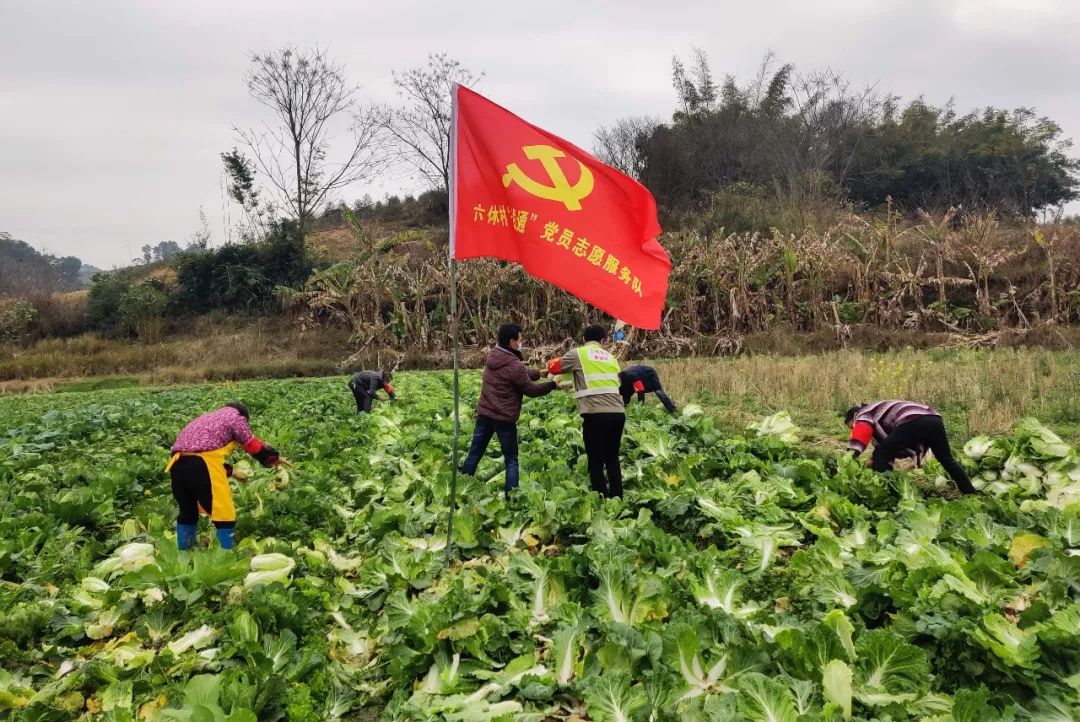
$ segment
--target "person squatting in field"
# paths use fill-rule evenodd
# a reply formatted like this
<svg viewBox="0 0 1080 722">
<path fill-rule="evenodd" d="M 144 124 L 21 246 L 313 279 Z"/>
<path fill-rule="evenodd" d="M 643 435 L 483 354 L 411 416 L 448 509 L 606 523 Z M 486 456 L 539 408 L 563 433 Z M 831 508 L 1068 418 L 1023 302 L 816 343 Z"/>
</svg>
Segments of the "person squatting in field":
<svg viewBox="0 0 1080 722">
<path fill-rule="evenodd" d="M 272 447 L 255 437 L 248 424 L 249 412 L 242 403 L 232 402 L 217 410 L 199 416 L 184 427 L 171 448 L 172 454 L 165 470 L 170 474 L 172 493 L 179 507 L 176 528 L 178 549 L 188 550 L 195 544 L 197 524 L 200 512 L 207 514 L 215 527 L 217 538 L 222 548 L 233 549 L 236 512 L 228 479 L 232 474 L 232 467 L 224 461 L 238 445 L 264 466 L 275 466 L 283 461 L 279 453 Z"/>
<path fill-rule="evenodd" d="M 870 466 L 877 472 L 891 470 L 896 459 L 904 457 L 912 458 L 917 466 L 921 466 L 929 449 L 963 494 L 977 494 L 962 466 L 953 458 L 942 417 L 936 410 L 924 404 L 900 400 L 885 400 L 853 406 L 845 413 L 845 423 L 851 430 L 848 447 L 856 457 L 871 443 L 875 444 Z"/>
<path fill-rule="evenodd" d="M 521 352 L 523 339 L 522 328 L 516 324 L 505 324 L 498 330 L 497 345 L 487 354 L 482 379 L 482 387 L 476 410 L 476 421 L 469 451 L 460 469 L 463 474 L 474 475 L 493 435 L 497 436 L 506 466 L 504 492 L 507 496 L 519 485 L 519 473 L 517 423 L 521 412 L 523 396 L 542 397 L 556 388 L 555 382 L 537 383 L 538 379 L 547 375 L 547 370 L 526 369 Z"/>
<path fill-rule="evenodd" d="M 620 390 L 620 367 L 617 359 L 599 344 L 608 336 L 603 326 L 593 324 L 584 330 L 584 344 L 548 364 L 548 372 L 554 374 L 572 374 L 577 409 L 583 420 L 583 439 L 592 489 L 608 497 L 621 497 L 623 493 L 619 455 L 626 418 L 624 402 Z"/>
<path fill-rule="evenodd" d="M 373 400 L 380 400 L 376 393 L 381 389 L 385 391 L 390 400 L 397 399 L 391 383 L 393 373 L 389 371 L 362 371 L 353 375 L 348 382 L 348 387 L 352 391 L 357 407 L 357 414 L 370 412 Z"/>
<path fill-rule="evenodd" d="M 676 406 L 662 387 L 658 373 L 652 367 L 645 365 L 633 365 L 619 373 L 619 392 L 624 402 L 624 406 L 628 406 L 634 394 L 638 396 L 639 403 L 644 403 L 648 392 L 654 393 L 669 413 L 676 413 Z"/>
</svg>

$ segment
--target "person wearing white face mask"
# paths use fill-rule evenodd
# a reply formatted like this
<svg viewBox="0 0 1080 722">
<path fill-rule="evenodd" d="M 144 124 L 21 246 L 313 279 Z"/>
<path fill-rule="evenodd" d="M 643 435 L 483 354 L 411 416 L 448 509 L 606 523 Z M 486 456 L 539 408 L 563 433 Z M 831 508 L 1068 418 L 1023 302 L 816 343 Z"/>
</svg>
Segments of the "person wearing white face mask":
<svg viewBox="0 0 1080 722">
<path fill-rule="evenodd" d="M 523 396 L 538 397 L 548 394 L 556 387 L 554 382 L 537 383 L 538 379 L 547 375 L 547 370 L 527 369 L 522 359 L 523 340 L 522 327 L 516 324 L 505 324 L 498 330 L 498 345 L 489 352 L 484 369 L 481 393 L 477 406 L 476 423 L 468 454 L 461 467 L 461 473 L 474 475 L 493 435 L 498 437 L 506 466 L 504 492 L 507 496 L 519 485 L 517 422 L 520 416 Z"/>
</svg>

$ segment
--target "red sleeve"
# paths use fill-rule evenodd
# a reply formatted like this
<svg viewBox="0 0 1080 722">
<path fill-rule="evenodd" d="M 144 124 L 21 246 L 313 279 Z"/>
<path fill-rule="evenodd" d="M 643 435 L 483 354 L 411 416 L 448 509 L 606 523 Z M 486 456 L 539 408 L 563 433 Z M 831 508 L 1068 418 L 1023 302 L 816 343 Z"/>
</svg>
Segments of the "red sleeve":
<svg viewBox="0 0 1080 722">
<path fill-rule="evenodd" d="M 243 449 L 249 454 L 253 455 L 259 452 L 264 447 L 264 443 L 253 435 L 250 440 L 243 444 Z"/>
<path fill-rule="evenodd" d="M 873 438 L 873 428 L 870 423 L 864 421 L 860 421 L 854 424 L 850 438 L 850 441 L 859 443 L 864 448 L 869 445 Z"/>
</svg>

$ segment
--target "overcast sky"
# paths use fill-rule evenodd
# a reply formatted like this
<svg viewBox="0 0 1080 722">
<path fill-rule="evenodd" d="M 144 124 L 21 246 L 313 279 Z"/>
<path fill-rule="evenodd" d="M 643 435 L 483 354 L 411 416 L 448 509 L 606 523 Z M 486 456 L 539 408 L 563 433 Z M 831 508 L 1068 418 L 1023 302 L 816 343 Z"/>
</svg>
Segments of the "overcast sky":
<svg viewBox="0 0 1080 722">
<path fill-rule="evenodd" d="M 223 239 L 221 152 L 236 144 L 231 126 L 256 126 L 265 111 L 247 96 L 242 80 L 251 50 L 269 50 L 288 44 L 325 47 L 371 101 L 393 101 L 390 71 L 422 64 L 429 52 L 445 51 L 487 76 L 477 89 L 525 118 L 588 148 L 594 128 L 630 113 L 669 116 L 675 102 L 669 79 L 671 55 L 702 47 L 716 72 L 749 77 L 768 48 L 804 71 L 827 66 L 910 99 L 921 94 L 934 104 L 954 100 L 962 111 L 988 105 L 1033 107 L 1061 123 L 1067 136 L 1080 138 L 1080 2 L 1073 0 L 779 0 L 548 1 L 544 3 L 418 1 L 151 0 L 0 0 L 0 229 L 58 256 L 72 254 L 103 268 L 128 262 L 143 244 L 169 240 L 186 243 L 199 226 L 198 211 L 204 209 L 216 244 Z M 417 189 L 417 181 L 398 175 L 346 193 L 346 199 Z"/>
</svg>

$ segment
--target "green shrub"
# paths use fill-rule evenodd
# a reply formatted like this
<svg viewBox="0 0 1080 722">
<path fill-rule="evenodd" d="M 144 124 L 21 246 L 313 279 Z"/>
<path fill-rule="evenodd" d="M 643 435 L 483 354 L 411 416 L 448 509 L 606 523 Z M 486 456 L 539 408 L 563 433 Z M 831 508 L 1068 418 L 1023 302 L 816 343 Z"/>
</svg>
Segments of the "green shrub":
<svg viewBox="0 0 1080 722">
<path fill-rule="evenodd" d="M 273 292 L 276 286 L 296 286 L 304 282 L 312 272 L 312 263 L 302 239 L 294 224 L 284 222 L 277 225 L 263 242 L 243 245 L 227 245 L 218 249 L 193 251 L 182 254 L 177 267 L 177 287 L 168 300 L 171 315 L 201 314 L 216 310 L 257 314 L 266 314 L 278 310 L 278 303 Z"/>
<path fill-rule="evenodd" d="M 122 322 L 127 332 L 135 334 L 142 341 L 157 341 L 160 337 L 162 324 L 168 300 L 167 295 L 152 283 L 142 283 L 132 287 L 121 299 L 118 310 Z"/>
<path fill-rule="evenodd" d="M 33 305 L 26 301 L 17 301 L 0 310 L 0 342 L 15 343 L 22 343 L 28 339 L 31 326 L 37 314 L 36 310 Z"/>
<path fill-rule="evenodd" d="M 130 273 L 120 272 L 100 273 L 93 276 L 89 296 L 88 314 L 91 328 L 106 335 L 114 335 L 120 330 L 121 324 L 120 306 L 123 298 L 132 288 L 133 282 Z"/>
</svg>

